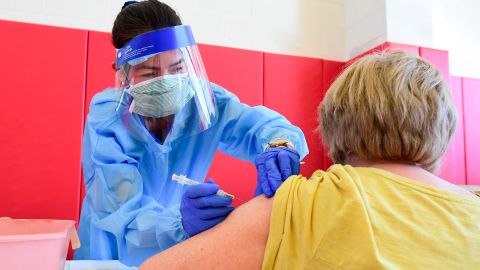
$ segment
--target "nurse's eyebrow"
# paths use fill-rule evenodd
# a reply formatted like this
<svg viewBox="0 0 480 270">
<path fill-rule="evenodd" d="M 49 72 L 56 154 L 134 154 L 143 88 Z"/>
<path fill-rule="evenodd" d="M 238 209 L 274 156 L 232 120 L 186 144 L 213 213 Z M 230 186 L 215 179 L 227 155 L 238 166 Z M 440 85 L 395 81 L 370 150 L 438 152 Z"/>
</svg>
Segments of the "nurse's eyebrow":
<svg viewBox="0 0 480 270">
<path fill-rule="evenodd" d="M 156 70 L 160 70 L 160 67 L 152 66 L 145 65 L 141 65 L 138 69 L 147 69 Z"/>
<path fill-rule="evenodd" d="M 183 58 L 178 61 L 174 63 L 169 65 L 168 68 L 171 68 L 176 66 L 182 63 L 183 61 L 184 63 L 184 59 Z"/>
</svg>

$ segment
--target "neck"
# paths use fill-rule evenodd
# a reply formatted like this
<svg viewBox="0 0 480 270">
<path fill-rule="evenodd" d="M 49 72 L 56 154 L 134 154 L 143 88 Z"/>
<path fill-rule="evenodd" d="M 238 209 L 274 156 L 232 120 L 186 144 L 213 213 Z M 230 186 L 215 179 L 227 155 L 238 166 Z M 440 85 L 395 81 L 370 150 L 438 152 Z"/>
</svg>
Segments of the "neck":
<svg viewBox="0 0 480 270">
<path fill-rule="evenodd" d="M 160 117 L 162 118 L 157 118 L 145 117 L 145 121 L 146 125 L 150 132 L 152 132 L 159 141 L 163 144 L 173 124 L 174 119 L 174 115 L 169 115 L 171 116 Z"/>
<path fill-rule="evenodd" d="M 376 160 L 356 159 L 357 158 L 350 160 L 349 164 L 353 166 L 362 167 L 382 167 L 386 166 L 405 167 L 412 167 L 421 168 L 418 164 L 414 162 L 404 161 L 400 161 L 380 160 Z"/>
<path fill-rule="evenodd" d="M 472 193 L 449 182 L 444 180 L 430 172 L 422 168 L 420 165 L 413 162 L 396 161 L 376 160 L 375 161 L 369 160 L 354 159 L 352 162 L 347 162 L 351 165 L 357 167 L 370 167 L 385 170 L 406 178 L 444 190 L 446 190 L 458 194 L 463 195 L 474 196 Z"/>
</svg>

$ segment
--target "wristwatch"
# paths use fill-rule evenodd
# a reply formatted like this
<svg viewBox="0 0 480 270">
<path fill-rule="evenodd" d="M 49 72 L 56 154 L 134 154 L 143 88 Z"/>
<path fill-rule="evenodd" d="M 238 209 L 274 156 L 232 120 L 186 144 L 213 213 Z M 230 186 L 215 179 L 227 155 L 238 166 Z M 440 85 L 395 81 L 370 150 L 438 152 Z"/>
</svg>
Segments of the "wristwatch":
<svg viewBox="0 0 480 270">
<path fill-rule="evenodd" d="M 265 150 L 270 149 L 268 148 L 285 147 L 292 149 L 295 149 L 292 143 L 285 139 L 279 139 L 270 142 L 266 145 Z"/>
</svg>

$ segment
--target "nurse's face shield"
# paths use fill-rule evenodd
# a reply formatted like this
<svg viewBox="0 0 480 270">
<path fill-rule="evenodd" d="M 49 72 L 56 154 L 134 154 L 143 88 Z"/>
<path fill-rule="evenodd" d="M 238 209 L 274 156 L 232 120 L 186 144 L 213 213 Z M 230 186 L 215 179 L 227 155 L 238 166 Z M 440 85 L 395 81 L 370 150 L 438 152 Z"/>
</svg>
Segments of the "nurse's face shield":
<svg viewBox="0 0 480 270">
<path fill-rule="evenodd" d="M 210 127 L 216 118 L 216 113 L 214 97 L 200 55 L 189 26 L 182 25 L 145 33 L 134 38 L 122 48 L 117 51 L 117 58 L 116 65 L 118 69 L 116 76 L 116 87 L 123 90 L 119 101 L 119 107 L 126 93 L 132 96 L 133 100 L 129 106 L 130 111 L 146 117 L 158 118 L 173 115 L 177 118 L 181 114 L 181 119 L 195 119 L 195 123 L 189 123 L 189 125 L 198 123 L 198 130 L 204 130 Z"/>
</svg>

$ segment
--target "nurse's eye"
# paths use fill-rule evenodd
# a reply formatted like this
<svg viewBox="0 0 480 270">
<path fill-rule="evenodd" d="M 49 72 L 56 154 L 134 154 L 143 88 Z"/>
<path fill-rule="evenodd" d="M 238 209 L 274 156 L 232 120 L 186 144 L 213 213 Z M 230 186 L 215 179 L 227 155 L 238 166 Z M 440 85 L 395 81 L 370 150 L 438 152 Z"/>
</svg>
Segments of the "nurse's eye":
<svg viewBox="0 0 480 270">
<path fill-rule="evenodd" d="M 172 74 L 183 73 L 184 68 L 182 67 L 184 66 L 177 66 L 169 70 L 169 73 Z"/>
<path fill-rule="evenodd" d="M 154 72 L 150 73 L 147 73 L 139 75 L 144 78 L 151 78 L 156 77 L 156 73 L 152 73 Z"/>
</svg>

